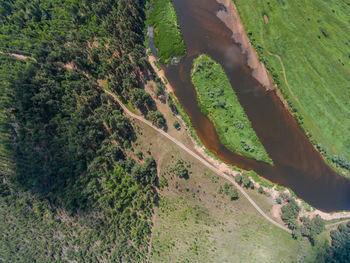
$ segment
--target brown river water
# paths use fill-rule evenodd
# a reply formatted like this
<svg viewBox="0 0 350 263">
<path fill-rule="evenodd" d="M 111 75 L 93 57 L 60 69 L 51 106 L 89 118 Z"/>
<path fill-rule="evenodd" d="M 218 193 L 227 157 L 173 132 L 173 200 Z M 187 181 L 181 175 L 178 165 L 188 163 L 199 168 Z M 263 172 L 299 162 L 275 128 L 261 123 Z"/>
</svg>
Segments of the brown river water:
<svg viewBox="0 0 350 263">
<path fill-rule="evenodd" d="M 205 147 L 215 154 L 224 162 L 249 170 L 253 170 L 263 177 L 268 179 L 275 183 L 291 188 L 298 196 L 313 206 L 324 211 L 350 210 L 350 181 L 336 174 L 332 169 L 327 166 L 321 156 L 314 148 L 291 115 L 284 107 L 282 103 L 274 91 L 266 91 L 252 76 L 247 64 L 247 60 L 232 37 L 232 33 L 216 15 L 218 11 L 224 8 L 214 0 L 173 0 L 174 5 L 186 45 L 187 53 L 179 65 L 166 67 L 165 72 L 168 79 L 173 88 L 176 95 L 191 120 L 193 125 Z M 229 79 L 231 84 L 237 95 L 240 102 L 247 114 L 258 136 L 274 163 L 273 167 L 265 163 L 246 158 L 230 151 L 220 143 L 214 127 L 207 117 L 202 114 L 197 104 L 195 90 L 191 81 L 190 72 L 194 58 L 205 52 L 216 61 L 221 64 Z"/>
</svg>

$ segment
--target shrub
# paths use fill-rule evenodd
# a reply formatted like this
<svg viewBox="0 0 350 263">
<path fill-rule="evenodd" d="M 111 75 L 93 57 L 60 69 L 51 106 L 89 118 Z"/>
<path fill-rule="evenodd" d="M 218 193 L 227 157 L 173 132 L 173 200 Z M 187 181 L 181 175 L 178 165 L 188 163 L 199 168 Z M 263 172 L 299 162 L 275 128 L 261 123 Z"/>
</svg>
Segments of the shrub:
<svg viewBox="0 0 350 263">
<path fill-rule="evenodd" d="M 231 189 L 230 194 L 229 195 L 231 200 L 237 200 L 239 198 L 238 193 L 239 192 L 235 189 Z"/>
<path fill-rule="evenodd" d="M 265 193 L 265 192 L 261 186 L 260 186 L 258 190 L 259 193 L 261 194 Z"/>
<path fill-rule="evenodd" d="M 166 121 L 162 113 L 158 111 L 159 110 L 153 111 L 152 110 L 147 113 L 147 119 L 151 121 L 152 123 L 158 127 L 161 127 L 165 125 L 166 123 Z"/>
<path fill-rule="evenodd" d="M 243 183 L 242 182 L 242 178 L 241 174 L 239 174 L 235 176 L 235 181 L 239 184 Z"/>
<path fill-rule="evenodd" d="M 249 188 L 247 187 L 251 186 L 251 182 L 248 175 L 247 174 L 243 174 L 242 182 L 244 187 Z"/>
<path fill-rule="evenodd" d="M 178 160 L 174 168 L 173 169 L 173 170 L 178 177 L 187 179 L 189 176 L 188 170 L 184 165 L 182 160 Z"/>
<path fill-rule="evenodd" d="M 174 127 L 178 130 L 179 130 L 181 126 L 180 125 L 178 121 L 176 119 L 173 124 Z"/>
</svg>

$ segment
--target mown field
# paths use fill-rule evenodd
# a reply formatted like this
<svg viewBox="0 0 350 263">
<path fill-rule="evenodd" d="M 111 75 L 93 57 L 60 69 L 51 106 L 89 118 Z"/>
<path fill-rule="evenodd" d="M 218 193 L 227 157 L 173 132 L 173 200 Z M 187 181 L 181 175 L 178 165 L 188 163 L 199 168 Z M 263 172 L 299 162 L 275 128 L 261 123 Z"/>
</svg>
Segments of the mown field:
<svg viewBox="0 0 350 263">
<path fill-rule="evenodd" d="M 247 157 L 272 164 L 272 162 L 258 138 L 246 114 L 240 104 L 237 97 L 220 65 L 215 62 L 208 55 L 202 55 L 194 60 L 194 65 L 191 73 L 192 81 L 197 91 L 198 103 L 201 110 L 214 124 L 221 142 L 225 145 L 232 151 L 237 152 Z"/>
<path fill-rule="evenodd" d="M 168 63 L 174 57 L 182 57 L 185 53 L 185 46 L 179 26 L 177 20 L 177 16 L 171 1 L 169 0 L 155 0 L 150 2 L 152 7 L 149 15 L 147 19 L 147 26 L 154 26 L 154 43 L 158 50 L 158 57 L 162 63 Z"/>
<path fill-rule="evenodd" d="M 250 39 L 261 59 L 270 71 L 275 81 L 289 105 L 291 111 L 314 144 L 339 173 L 346 176 L 350 175 L 350 118 L 350 26 L 349 22 L 350 2 L 342 0 L 329 0 L 297 1 L 275 0 L 268 1 L 258 0 L 234 0 L 241 18 Z"/>
</svg>

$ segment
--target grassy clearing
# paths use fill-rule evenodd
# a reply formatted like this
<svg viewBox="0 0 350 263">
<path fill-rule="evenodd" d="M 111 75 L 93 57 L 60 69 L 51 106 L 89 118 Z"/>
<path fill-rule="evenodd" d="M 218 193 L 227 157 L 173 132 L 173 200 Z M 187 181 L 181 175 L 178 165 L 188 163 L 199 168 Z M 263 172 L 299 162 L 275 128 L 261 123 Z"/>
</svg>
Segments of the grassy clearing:
<svg viewBox="0 0 350 263">
<path fill-rule="evenodd" d="M 135 147 L 135 151 L 149 149 L 156 160 L 158 167 L 158 174 L 163 186 L 159 192 L 160 199 L 153 227 L 151 250 L 148 258 L 150 262 L 298 262 L 314 262 L 318 248 L 313 248 L 307 240 L 297 241 L 292 239 L 291 235 L 277 228 L 262 218 L 242 195 L 238 200 L 231 201 L 229 197 L 223 193 L 220 194 L 220 186 L 224 187 L 226 181 L 210 172 L 193 158 L 172 144 L 163 137 L 141 124 L 144 136 Z M 185 164 L 189 171 L 189 179 L 180 178 L 171 171 L 179 159 L 185 160 Z M 254 198 L 267 211 L 270 206 L 266 197 L 255 192 Z"/>
<path fill-rule="evenodd" d="M 271 73 L 288 103 L 291 111 L 318 149 L 327 158 L 329 162 L 333 162 L 333 167 L 344 168 L 341 173 L 346 176 L 350 176 L 350 139 L 348 135 L 350 131 L 350 104 L 350 42 L 348 37 L 350 33 L 350 26 L 348 22 L 350 7 L 347 1 L 331 0 L 298 1 L 274 0 L 270 1 L 256 0 L 235 0 L 241 18 L 250 39 L 261 59 Z M 283 73 L 283 65 L 286 72 L 287 83 Z M 268 16 L 268 22 L 264 22 L 264 15 Z"/>
<path fill-rule="evenodd" d="M 159 206 L 154 217 L 150 250 L 148 257 L 148 262 L 304 262 L 318 262 L 316 257 L 322 247 L 312 247 L 307 240 L 293 240 L 291 235 L 270 224 L 239 194 L 239 199 L 231 201 L 229 196 L 221 189 L 226 189 L 225 185 L 227 181 L 209 171 L 195 159 L 149 127 L 137 122 L 135 129 L 140 134 L 133 146 L 133 152 L 146 152 L 154 157 L 157 163 L 159 182 Z M 264 195 L 255 190 L 248 189 L 249 194 L 267 214 L 271 208 L 271 201 Z M 168 131 L 190 148 L 194 148 L 193 142 L 183 128 L 179 132 L 171 126 Z M 174 172 L 178 160 L 183 160 L 185 166 L 188 170 L 188 179 L 182 178 Z M 166 122 L 171 123 L 176 119 L 168 107 L 164 107 L 163 115 L 169 117 Z M 320 238 L 321 245 L 329 236 L 325 235 Z M 230 190 L 235 189 L 228 184 Z"/>
<path fill-rule="evenodd" d="M 260 184 L 260 185 L 271 189 L 274 185 L 274 184 L 258 175 L 255 171 L 249 171 L 248 173 L 254 181 Z"/>
<path fill-rule="evenodd" d="M 216 63 L 207 55 L 202 55 L 194 60 L 194 65 L 191 74 L 193 83 L 196 89 L 198 98 L 198 104 L 203 114 L 209 117 L 210 120 L 214 122 L 220 141 L 232 151 L 237 152 L 247 157 L 266 162 L 272 164 L 272 161 L 269 157 L 254 131 L 248 118 L 240 104 L 237 97 L 220 65 Z"/>
<path fill-rule="evenodd" d="M 171 58 L 176 57 L 182 57 L 185 53 L 185 46 L 182 35 L 177 20 L 177 16 L 173 6 L 170 0 L 153 0 L 153 8 L 149 15 L 147 22 L 148 26 L 154 26 L 154 43 L 158 50 L 158 57 L 162 63 L 166 63 L 170 62 Z"/>
</svg>

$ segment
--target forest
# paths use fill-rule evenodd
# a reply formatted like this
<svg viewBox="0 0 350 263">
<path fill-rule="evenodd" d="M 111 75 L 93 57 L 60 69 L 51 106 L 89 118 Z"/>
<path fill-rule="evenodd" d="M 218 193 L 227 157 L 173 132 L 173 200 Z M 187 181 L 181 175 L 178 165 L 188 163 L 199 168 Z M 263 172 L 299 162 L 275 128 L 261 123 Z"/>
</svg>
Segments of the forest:
<svg viewBox="0 0 350 263">
<path fill-rule="evenodd" d="M 5 220 L 1 222 L 2 236 L 0 240 L 1 260 L 15 262 L 36 261 L 40 262 L 57 261 L 98 262 L 102 260 L 121 262 L 139 262 L 145 260 L 151 225 L 150 219 L 157 196 L 154 188 L 157 184 L 157 164 L 149 153 L 142 162 L 133 156 L 131 146 L 137 135 L 132 123 L 124 116 L 121 108 L 98 84 L 101 79 L 108 84 L 108 88 L 127 101 L 144 92 L 142 84 L 145 78 L 152 77 L 148 69 L 148 63 L 144 53 L 143 36 L 146 0 L 99 1 L 95 0 L 12 0 L 0 2 L 0 86 L 1 158 L 0 183 L 1 195 L 0 199 L 1 215 Z M 144 102 L 141 106 L 146 107 L 146 113 L 152 109 L 151 117 L 161 119 L 155 110 Z M 16 56 L 10 54 L 19 54 L 28 58 Z"/>
<path fill-rule="evenodd" d="M 123 109 L 104 89 L 112 92 L 128 105 L 132 105 L 157 126 L 166 128 L 166 120 L 156 107 L 152 98 L 143 88 L 146 81 L 150 79 L 159 83 L 152 72 L 145 53 L 145 21 L 149 2 L 144 0 L 0 0 L 0 219 L 0 262 L 147 262 L 153 212 L 159 198 L 156 190 L 158 186 L 157 164 L 150 151 L 134 153 L 133 145 L 139 135 L 139 131 L 123 113 Z M 327 258 L 332 262 L 343 262 L 344 251 L 348 251 L 348 224 L 331 233 L 332 245 L 328 250 Z M 172 172 L 185 181 L 189 181 L 189 168 L 179 161 Z M 308 227 L 300 229 L 300 235 L 308 237 L 309 229 L 317 232 L 312 222 L 304 222 Z M 233 201 L 239 197 L 236 191 L 229 191 L 228 184 L 223 190 Z M 178 102 L 175 97 L 168 101 L 176 111 Z"/>
</svg>

